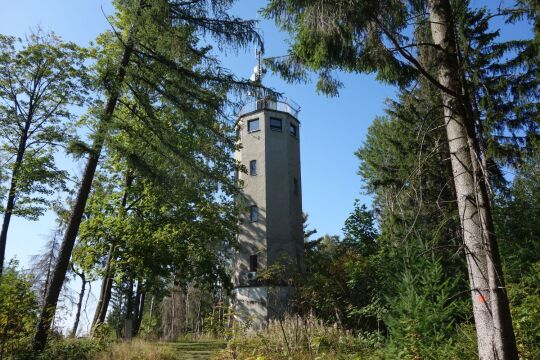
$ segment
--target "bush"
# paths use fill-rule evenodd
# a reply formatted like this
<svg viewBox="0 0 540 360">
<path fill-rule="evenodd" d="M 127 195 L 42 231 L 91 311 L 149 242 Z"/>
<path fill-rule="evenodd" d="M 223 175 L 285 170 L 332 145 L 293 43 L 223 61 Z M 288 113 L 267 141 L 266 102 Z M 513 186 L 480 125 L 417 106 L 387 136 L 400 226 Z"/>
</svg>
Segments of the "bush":
<svg viewBox="0 0 540 360">
<path fill-rule="evenodd" d="M 111 346 L 111 342 L 98 339 L 84 338 L 86 339 L 52 339 L 48 342 L 47 347 L 40 357 L 40 360 L 87 360 L 94 359 L 95 356 Z"/>
<path fill-rule="evenodd" d="M 0 278 L 0 358 L 8 357 L 17 358 L 21 357 L 26 348 L 35 325 L 37 317 L 38 305 L 34 294 L 31 288 L 31 283 L 29 278 L 18 271 L 16 261 L 11 261 Z"/>
</svg>

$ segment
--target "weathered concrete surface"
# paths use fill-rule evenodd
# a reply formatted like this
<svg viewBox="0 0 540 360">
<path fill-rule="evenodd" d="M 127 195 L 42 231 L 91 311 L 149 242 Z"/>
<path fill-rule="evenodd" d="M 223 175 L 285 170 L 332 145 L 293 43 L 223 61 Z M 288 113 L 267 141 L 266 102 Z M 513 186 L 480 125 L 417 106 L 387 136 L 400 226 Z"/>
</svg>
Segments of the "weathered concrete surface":
<svg viewBox="0 0 540 360">
<path fill-rule="evenodd" d="M 257 281 L 249 281 L 246 276 L 250 269 L 249 257 L 256 254 L 258 258 L 257 267 L 258 273 L 275 265 L 285 268 L 285 278 L 293 272 L 302 271 L 303 264 L 302 192 L 300 166 L 300 122 L 288 113 L 267 109 L 242 116 L 238 122 L 240 129 L 240 138 L 242 149 L 235 154 L 236 159 L 248 168 L 251 160 L 257 160 L 257 176 L 241 173 L 238 179 L 244 183 L 242 202 L 246 209 L 244 219 L 238 237 L 240 249 L 236 255 L 235 264 L 234 282 L 237 292 L 237 309 L 245 313 L 251 313 L 251 318 L 257 317 L 253 324 L 265 323 L 268 319 L 281 316 L 287 306 L 290 291 L 281 280 L 264 287 Z M 282 119 L 282 132 L 270 128 L 270 118 Z M 249 208 L 253 205 L 258 207 L 258 222 L 251 222 Z M 259 119 L 259 131 L 248 132 L 248 121 Z M 289 129 L 290 125 L 296 126 L 296 136 L 291 135 Z M 250 287 L 257 287 L 258 291 L 242 290 Z"/>
</svg>

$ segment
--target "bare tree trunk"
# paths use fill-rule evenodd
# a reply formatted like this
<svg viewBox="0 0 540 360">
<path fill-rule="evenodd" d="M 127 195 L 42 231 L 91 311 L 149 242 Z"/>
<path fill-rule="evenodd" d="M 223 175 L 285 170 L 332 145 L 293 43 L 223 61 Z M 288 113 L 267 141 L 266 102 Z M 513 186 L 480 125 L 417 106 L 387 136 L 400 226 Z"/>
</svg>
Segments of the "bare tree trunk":
<svg viewBox="0 0 540 360">
<path fill-rule="evenodd" d="M 174 297 L 175 292 L 174 283 L 173 284 L 173 288 L 171 294 L 171 326 L 170 339 L 174 338 L 175 336 L 175 319 L 176 315 L 175 306 L 175 295 Z"/>
<path fill-rule="evenodd" d="M 45 347 L 51 322 L 54 316 L 61 289 L 64 281 L 75 242 L 86 204 L 90 191 L 102 148 L 105 134 L 106 133 L 105 126 L 111 118 L 115 110 L 119 98 L 121 85 L 124 81 L 127 66 L 133 51 L 133 42 L 129 38 L 124 49 L 114 82 L 115 86 L 107 101 L 101 121 L 101 125 L 88 158 L 87 163 L 75 201 L 60 250 L 53 275 L 37 325 L 32 347 L 35 352 L 39 353 L 43 351 Z"/>
<path fill-rule="evenodd" d="M 195 326 L 197 334 L 198 333 L 200 333 L 200 326 L 201 320 L 200 322 L 201 316 L 202 298 L 203 294 L 201 289 L 199 293 L 199 298 L 197 314 L 196 319 L 196 326 Z"/>
<path fill-rule="evenodd" d="M 137 313 L 137 314 L 134 318 L 133 336 L 137 336 L 138 335 L 142 321 L 144 313 L 145 300 L 146 296 L 146 292 L 142 289 L 141 288 L 140 292 L 138 288 L 138 297 L 135 299 L 138 299 L 138 310 L 136 307 Z"/>
<path fill-rule="evenodd" d="M 128 283 L 128 290 L 126 298 L 126 309 L 124 323 L 124 339 L 131 339 L 133 334 L 133 295 L 134 281 L 130 276 Z"/>
<path fill-rule="evenodd" d="M 152 324 L 153 313 L 154 307 L 155 296 L 153 294 L 152 296 L 150 305 L 149 314 L 149 323 Z"/>
<path fill-rule="evenodd" d="M 460 70 L 455 39 L 451 5 L 448 0 L 428 0 L 432 35 L 434 43 L 443 50 L 439 63 L 438 82 L 449 91 L 441 91 L 444 105 L 444 113 L 459 213 L 464 241 L 478 343 L 479 358 L 483 360 L 494 359 L 518 359 L 517 351 L 496 241 L 493 231 L 493 226 L 485 181 L 479 161 L 478 145 L 470 112 L 470 100 L 463 94 L 459 76 Z"/>
<path fill-rule="evenodd" d="M 49 255 L 49 259 L 45 281 L 44 287 L 42 295 L 43 301 L 44 301 L 49 285 L 53 260 L 54 256 L 54 249 L 56 245 L 56 234 L 57 236 L 56 232 L 53 239 L 53 244 Z"/>
<path fill-rule="evenodd" d="M 185 318 L 184 327 L 185 325 L 184 333 L 186 333 L 188 332 L 189 322 L 189 309 L 190 311 L 189 302 L 189 298 L 190 300 L 189 293 L 189 286 L 186 287 L 186 288 L 184 300 L 185 300 Z"/>
<path fill-rule="evenodd" d="M 77 305 L 77 309 L 75 318 L 72 330 L 71 329 L 70 337 L 74 338 L 76 335 L 77 330 L 80 319 L 81 310 L 87 283 L 85 275 L 83 271 L 82 270 L 79 274 L 75 269 L 72 264 L 72 269 L 74 273 L 80 277 L 82 282 L 81 288 Z"/>
</svg>

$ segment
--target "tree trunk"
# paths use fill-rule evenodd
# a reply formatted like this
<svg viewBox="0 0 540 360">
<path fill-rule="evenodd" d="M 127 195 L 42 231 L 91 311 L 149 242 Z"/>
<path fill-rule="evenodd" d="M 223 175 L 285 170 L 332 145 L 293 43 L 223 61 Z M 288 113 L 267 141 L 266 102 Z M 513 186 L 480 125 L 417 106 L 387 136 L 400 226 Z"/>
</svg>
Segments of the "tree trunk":
<svg viewBox="0 0 540 360">
<path fill-rule="evenodd" d="M 146 293 L 145 291 L 141 289 L 140 293 L 138 288 L 138 297 L 135 299 L 138 299 L 138 305 L 137 316 L 134 317 L 133 335 L 136 336 L 138 335 L 142 321 L 144 312 Z"/>
<path fill-rule="evenodd" d="M 126 310 L 124 322 L 124 339 L 131 339 L 133 334 L 133 310 L 134 306 L 133 297 L 133 292 L 134 282 L 131 276 L 128 282 L 128 289 L 126 301 Z"/>
<path fill-rule="evenodd" d="M 99 298 L 91 328 L 92 334 L 97 327 L 105 322 L 106 316 L 112 293 L 113 282 L 115 274 L 114 263 L 116 255 L 116 244 L 112 242 L 109 248 L 109 252 L 106 265 L 104 277 L 103 279 Z M 133 174 L 130 168 L 126 168 L 125 179 L 124 192 L 121 199 L 120 208 L 120 216 L 125 216 L 128 194 L 134 180 Z"/>
<path fill-rule="evenodd" d="M 92 337 L 98 325 L 104 323 L 108 307 L 112 294 L 113 277 L 112 272 L 112 264 L 115 254 L 115 248 L 113 244 L 111 244 L 105 270 L 105 272 L 100 292 L 100 295 L 95 312 L 91 328 Z"/>
<path fill-rule="evenodd" d="M 77 330 L 80 319 L 81 310 L 87 283 L 85 275 L 83 271 L 79 273 L 75 271 L 75 270 L 72 265 L 73 272 L 78 275 L 81 279 L 82 283 L 78 301 L 76 314 L 72 330 L 70 335 L 73 339 L 76 335 Z"/>
<path fill-rule="evenodd" d="M 458 58 L 452 18 L 452 10 L 448 0 L 429 0 L 429 13 L 433 42 L 443 50 L 439 60 L 438 77 L 440 84 L 450 91 L 441 91 L 444 105 L 444 113 L 454 181 L 466 255 L 478 344 L 479 358 L 483 360 L 494 359 L 518 359 L 510 314 L 493 226 L 484 176 L 479 161 L 477 142 L 474 131 L 473 120 L 470 115 L 470 102 L 462 93 L 463 88 L 460 82 Z"/>
<path fill-rule="evenodd" d="M 28 138 L 28 133 L 31 123 L 32 111 L 31 109 L 25 122 L 25 126 L 22 131 L 18 146 L 17 153 L 12 173 L 10 186 L 8 194 L 8 197 L 4 212 L 4 216 L 2 226 L 0 233 L 0 276 L 3 272 L 6 246 L 7 242 L 7 236 L 10 222 L 14 208 L 17 189 L 17 180 L 24 156 L 25 151 Z"/>
<path fill-rule="evenodd" d="M 104 129 L 114 113 L 120 93 L 120 88 L 124 80 L 128 63 L 133 51 L 133 43 L 131 38 L 127 40 L 117 72 L 115 82 L 115 86 L 107 101 L 98 131 L 98 135 L 93 144 L 91 153 L 89 155 L 77 196 L 75 200 L 62 244 L 60 250 L 51 281 L 39 319 L 36 329 L 32 347 L 36 353 L 42 352 L 45 347 L 51 322 L 54 316 L 59 296 L 65 277 L 86 204 L 90 191 L 102 148 L 106 130 Z"/>
</svg>

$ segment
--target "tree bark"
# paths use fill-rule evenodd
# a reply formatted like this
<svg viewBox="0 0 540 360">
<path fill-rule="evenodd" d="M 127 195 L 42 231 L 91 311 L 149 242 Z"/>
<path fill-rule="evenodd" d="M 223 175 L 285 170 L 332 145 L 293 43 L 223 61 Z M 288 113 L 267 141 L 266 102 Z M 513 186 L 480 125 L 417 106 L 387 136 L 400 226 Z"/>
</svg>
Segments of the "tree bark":
<svg viewBox="0 0 540 360">
<path fill-rule="evenodd" d="M 139 333 L 144 313 L 144 312 L 146 293 L 142 288 L 140 292 L 138 288 L 138 308 L 137 313 L 134 320 L 133 333 L 134 336 L 137 336 Z"/>
<path fill-rule="evenodd" d="M 131 276 L 128 282 L 128 290 L 126 298 L 126 309 L 124 323 L 124 339 L 131 339 L 133 334 L 133 310 L 134 306 L 133 297 L 133 292 L 134 282 Z"/>
<path fill-rule="evenodd" d="M 120 93 L 120 88 L 125 79 L 126 69 L 133 51 L 133 44 L 132 39 L 128 39 L 126 46 L 125 46 L 115 79 L 114 87 L 107 101 L 98 131 L 97 137 L 92 147 L 92 151 L 89 155 L 82 179 L 66 230 L 52 278 L 38 322 L 32 346 L 33 350 L 37 353 L 42 352 L 45 347 L 51 322 L 54 316 L 59 296 L 65 277 L 86 204 L 90 191 L 102 148 L 106 130 L 104 129 L 114 113 Z"/>
<path fill-rule="evenodd" d="M 104 323 L 108 307 L 112 294 L 113 275 L 112 274 L 112 264 L 115 254 L 115 248 L 113 244 L 111 244 L 105 270 L 105 272 L 100 292 L 100 295 L 95 312 L 91 328 L 92 335 L 94 335 L 95 330 L 98 325 Z"/>
<path fill-rule="evenodd" d="M 81 310 L 87 283 L 85 275 L 83 271 L 82 270 L 79 274 L 75 269 L 72 264 L 72 269 L 74 273 L 80 277 L 82 282 L 81 288 L 77 305 L 77 309 L 75 318 L 72 330 L 71 329 L 70 337 L 74 338 L 76 335 L 77 330 L 80 319 Z"/>
<path fill-rule="evenodd" d="M 460 81 L 460 71 L 452 17 L 452 9 L 448 0 L 429 0 L 429 16 L 433 41 L 442 51 L 439 59 L 438 78 L 441 85 L 459 96 L 455 96 L 441 90 L 443 100 L 445 121 L 457 200 L 464 242 L 478 344 L 478 351 L 480 360 L 497 359 L 517 359 L 518 357 L 497 245 L 493 230 L 493 225 L 485 180 L 479 158 L 478 140 L 474 131 L 474 121 L 470 112 L 470 100 L 462 94 L 463 87 Z"/>
</svg>

